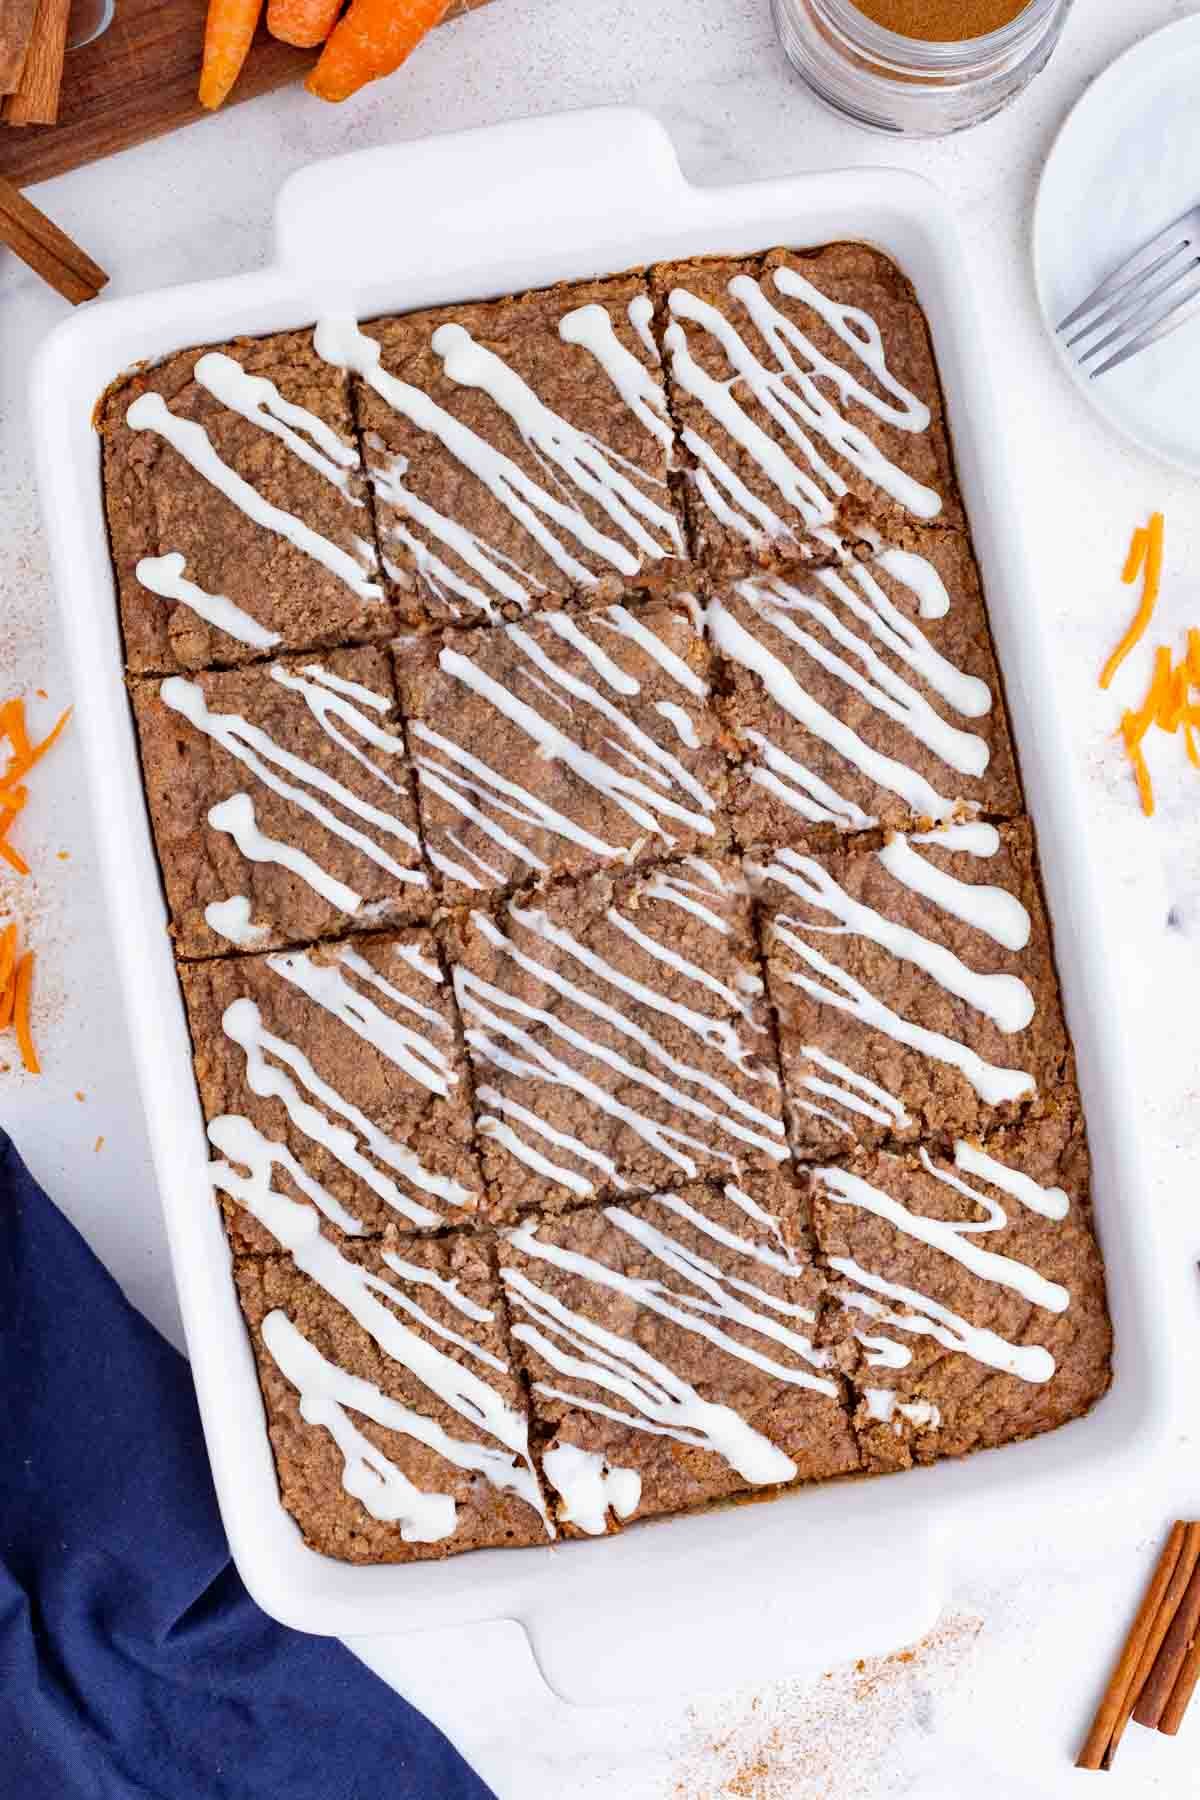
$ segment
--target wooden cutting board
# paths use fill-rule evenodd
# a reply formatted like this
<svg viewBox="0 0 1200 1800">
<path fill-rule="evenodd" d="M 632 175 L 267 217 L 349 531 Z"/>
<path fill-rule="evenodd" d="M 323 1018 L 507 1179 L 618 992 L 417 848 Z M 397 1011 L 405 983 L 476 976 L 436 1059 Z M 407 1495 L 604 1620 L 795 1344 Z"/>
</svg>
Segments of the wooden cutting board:
<svg viewBox="0 0 1200 1800">
<path fill-rule="evenodd" d="M 207 0 L 116 0 L 115 21 L 99 40 L 67 54 L 58 123 L 53 127 L 0 128 L 0 174 L 24 187 L 167 133 L 206 115 L 195 101 Z M 278 43 L 262 27 L 227 106 L 303 79 L 316 54 Z M 484 4 L 487 0 L 451 0 L 447 19 Z M 317 107 L 327 104 L 312 97 L 297 97 L 297 103 Z"/>
</svg>

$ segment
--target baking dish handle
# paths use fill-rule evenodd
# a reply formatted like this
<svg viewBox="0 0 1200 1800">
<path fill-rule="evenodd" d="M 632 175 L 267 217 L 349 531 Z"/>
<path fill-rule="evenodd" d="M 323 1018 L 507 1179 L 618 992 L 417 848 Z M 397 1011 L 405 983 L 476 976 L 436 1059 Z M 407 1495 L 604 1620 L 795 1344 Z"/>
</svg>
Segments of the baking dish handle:
<svg viewBox="0 0 1200 1800">
<path fill-rule="evenodd" d="M 277 196 L 275 224 L 278 258 L 288 272 L 324 286 L 337 279 L 339 269 L 354 268 L 356 285 L 382 282 L 427 265 L 449 272 L 485 261 L 491 269 L 509 237 L 528 239 L 532 228 L 542 245 L 553 243 L 557 253 L 593 249 L 608 235 L 628 235 L 631 221 L 662 221 L 664 199 L 684 207 L 689 194 L 668 133 L 655 117 L 637 108 L 605 107 L 506 124 L 357 152 L 315 164 L 292 175 Z"/>
<path fill-rule="evenodd" d="M 710 1528 L 729 1523 L 716 1513 L 663 1527 L 650 1524 L 607 1541 L 603 1552 L 610 1561 L 607 1604 L 597 1605 L 593 1588 L 572 1598 L 569 1564 L 574 1560 L 582 1581 L 590 1574 L 588 1545 L 561 1545 L 552 1602 L 521 1617 L 542 1676 L 559 1698 L 578 1705 L 608 1705 L 764 1683 L 819 1671 L 862 1657 L 886 1654 L 913 1643 L 932 1627 L 943 1602 L 947 1566 L 937 1508 L 917 1502 L 898 1509 L 895 1485 L 883 1481 L 869 1498 L 856 1486 L 856 1504 L 848 1520 L 841 1484 L 822 1485 L 770 1505 L 744 1507 L 739 1534 Z"/>
</svg>

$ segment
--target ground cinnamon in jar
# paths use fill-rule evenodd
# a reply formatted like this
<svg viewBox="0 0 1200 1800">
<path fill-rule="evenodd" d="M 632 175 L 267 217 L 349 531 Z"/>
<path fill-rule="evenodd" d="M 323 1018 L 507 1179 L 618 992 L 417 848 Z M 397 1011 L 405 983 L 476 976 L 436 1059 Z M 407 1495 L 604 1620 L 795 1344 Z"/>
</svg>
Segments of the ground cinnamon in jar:
<svg viewBox="0 0 1200 1800">
<path fill-rule="evenodd" d="M 984 36 L 1010 23 L 1027 8 L 1030 0 L 852 0 L 857 9 L 876 24 L 906 37 L 930 42 L 960 42 Z"/>
</svg>

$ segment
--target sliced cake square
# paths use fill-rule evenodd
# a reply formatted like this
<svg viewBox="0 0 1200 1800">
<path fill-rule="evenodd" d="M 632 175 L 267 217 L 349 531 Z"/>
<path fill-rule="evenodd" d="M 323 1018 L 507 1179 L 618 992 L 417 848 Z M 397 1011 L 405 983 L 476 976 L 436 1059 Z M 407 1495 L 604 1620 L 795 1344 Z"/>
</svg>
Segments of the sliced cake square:
<svg viewBox="0 0 1200 1800">
<path fill-rule="evenodd" d="M 776 1012 L 789 1118 L 795 1150 L 804 1157 L 838 1154 L 849 1146 L 978 1132 L 1044 1107 L 1071 1077 L 1072 1060 L 1034 864 L 1032 832 L 1027 819 L 998 826 L 975 820 L 816 857 L 785 847 L 745 866 L 764 903 L 762 926 L 770 997 Z"/>
<path fill-rule="evenodd" d="M 283 1504 L 313 1548 L 344 1561 L 372 1563 L 435 1559 L 476 1548 L 547 1543 L 552 1533 L 529 1451 L 525 1398 L 508 1356 L 502 1299 L 483 1244 L 459 1234 L 397 1246 L 334 1244 L 319 1233 L 313 1209 L 268 1188 L 251 1193 L 259 1230 L 280 1246 L 277 1253 L 235 1259 L 237 1288 L 253 1346 Z"/>
<path fill-rule="evenodd" d="M 210 1139 L 223 1156 L 249 1170 L 255 1184 L 277 1182 L 285 1193 L 313 1203 L 333 1237 L 379 1235 L 392 1238 L 470 1220 L 480 1205 L 482 1186 L 475 1158 L 467 1074 L 452 1003 L 430 932 L 414 929 L 392 935 L 180 966 L 200 1093 Z M 246 1211 L 226 1207 L 235 1248 L 267 1249 Z"/>
<path fill-rule="evenodd" d="M 605 607 L 586 614 L 549 613 L 521 624 L 404 642 L 396 649 L 396 671 L 417 783 L 424 843 L 446 898 L 452 903 L 609 866 L 722 847 L 726 836 L 722 808 L 728 772 L 720 727 L 709 702 L 709 656 L 690 605 L 684 602 Z"/>
<path fill-rule="evenodd" d="M 138 673 L 238 664 L 273 650 L 304 649 L 384 638 L 395 628 L 377 564 L 372 520 L 355 437 L 347 376 L 315 354 L 312 331 L 301 331 L 180 352 L 158 365 L 140 370 L 111 387 L 100 405 L 106 505 L 128 668 Z"/>
<path fill-rule="evenodd" d="M 492 1217 L 511 1219 L 529 1208 L 555 1208 L 592 1197 L 681 1186 L 703 1175 L 735 1179 L 752 1170 L 771 1170 L 787 1159 L 779 1083 L 762 994 L 750 902 L 735 862 L 691 858 L 644 875 L 600 876 L 556 887 L 535 903 L 513 903 L 495 915 L 477 909 L 456 925 L 450 949 L 455 991 L 474 1072 L 480 1141 Z"/>
<path fill-rule="evenodd" d="M 862 244 L 836 243 L 811 252 L 774 251 L 765 257 L 701 259 L 655 267 L 651 280 L 668 379 L 668 396 L 686 460 L 688 509 L 696 558 L 715 579 L 730 579 L 758 564 L 832 560 L 841 531 L 925 523 L 960 526 L 963 518 L 943 419 L 940 389 L 925 320 L 912 289 L 888 258 Z"/>
<path fill-rule="evenodd" d="M 741 1491 L 850 1472 L 860 1463 L 831 1352 L 820 1347 L 823 1284 L 804 1253 L 802 1201 L 789 1173 L 769 1177 L 685 1188 L 679 1193 L 576 1212 L 555 1220 L 529 1218 L 499 1239 L 501 1273 L 517 1350 L 528 1379 L 541 1466 L 564 1530 L 597 1535 L 625 1520 L 685 1509 Z"/>
<path fill-rule="evenodd" d="M 395 708 L 390 661 L 382 650 L 362 647 L 223 672 L 130 681 L 147 797 L 178 952 L 189 958 L 228 951 L 228 947 L 263 948 L 335 935 L 358 926 L 406 923 L 429 916 L 435 900 L 419 847 L 414 791 Z"/>
<path fill-rule="evenodd" d="M 1053 1428 L 1086 1411 L 1109 1386 L 1111 1343 L 1102 1265 L 1090 1217 L 1088 1148 L 1073 1094 L 1063 1093 L 1053 1114 L 996 1131 L 982 1141 L 958 1139 L 951 1150 L 861 1151 L 811 1173 L 815 1230 L 851 1331 L 841 1355 L 856 1388 L 856 1432 L 868 1469 L 894 1468 L 1024 1438 Z"/>
<path fill-rule="evenodd" d="M 709 640 L 722 659 L 719 712 L 745 757 L 730 779 L 729 811 L 742 845 L 768 842 L 830 843 L 841 832 L 945 821 L 968 806 L 1002 818 L 1021 811 L 1021 793 L 978 576 L 968 542 L 955 532 L 924 532 L 918 550 L 887 548 L 874 558 L 820 571 L 740 582 L 714 596 L 707 609 Z"/>
<path fill-rule="evenodd" d="M 355 371 L 357 402 L 386 567 L 399 610 L 412 621 L 476 623 L 577 601 L 588 604 L 614 600 L 630 590 L 676 584 L 686 555 L 682 527 L 668 481 L 673 441 L 655 348 L 647 328 L 650 304 L 644 279 L 632 276 L 562 287 L 488 303 L 451 306 L 351 327 L 326 327 L 317 335 L 322 351 Z"/>
</svg>

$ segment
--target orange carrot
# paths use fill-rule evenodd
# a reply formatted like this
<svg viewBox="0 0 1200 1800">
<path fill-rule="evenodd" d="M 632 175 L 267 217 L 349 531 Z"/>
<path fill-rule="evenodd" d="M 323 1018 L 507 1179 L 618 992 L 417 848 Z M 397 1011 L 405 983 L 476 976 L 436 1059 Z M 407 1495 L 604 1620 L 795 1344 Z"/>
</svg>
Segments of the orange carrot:
<svg viewBox="0 0 1200 1800">
<path fill-rule="evenodd" d="M 1163 540 L 1163 514 L 1155 513 L 1151 517 L 1146 548 L 1142 598 L 1134 618 L 1125 634 L 1111 654 L 1102 671 L 1099 685 L 1106 690 L 1122 662 L 1139 641 L 1149 623 L 1157 600 L 1162 568 Z"/>
<path fill-rule="evenodd" d="M 0 934 L 0 1010 L 3 1010 L 4 998 L 9 991 L 16 960 L 17 938 L 17 929 L 15 921 L 11 921 Z M 6 1018 L 0 1018 L 0 1030 L 7 1022 Z"/>
<path fill-rule="evenodd" d="M 4 833 L 15 814 L 5 814 L 0 819 L 0 858 L 18 874 L 27 875 L 31 872 L 29 866 L 23 857 L 5 840 Z"/>
<path fill-rule="evenodd" d="M 323 43 L 330 33 L 341 9 L 342 0 L 268 0 L 267 19 L 268 30 L 277 39 L 296 46 L 311 47 Z"/>
<path fill-rule="evenodd" d="M 350 8 L 334 28 L 317 63 L 305 85 L 316 96 L 332 102 L 344 101 L 368 82 L 396 71 L 431 28 L 438 24 L 448 8 L 449 0 L 351 0 Z"/>
<path fill-rule="evenodd" d="M 1137 527 L 1133 534 L 1121 578 L 1126 585 L 1132 584 L 1141 570 L 1148 544 L 1148 530 L 1144 527 Z"/>
<path fill-rule="evenodd" d="M 211 110 L 219 107 L 232 89 L 248 54 L 262 8 L 262 0 L 209 0 L 205 31 L 202 67 L 198 95 L 201 105 Z"/>
<path fill-rule="evenodd" d="M 14 982 L 13 1023 L 24 1067 L 28 1073 L 37 1074 L 41 1072 L 40 1065 L 33 1042 L 30 1027 L 30 996 L 34 959 L 33 951 L 26 951 L 17 964 Z"/>
</svg>

